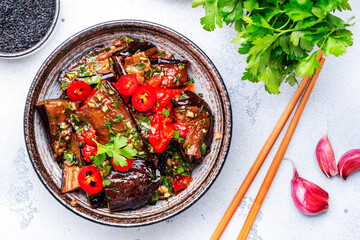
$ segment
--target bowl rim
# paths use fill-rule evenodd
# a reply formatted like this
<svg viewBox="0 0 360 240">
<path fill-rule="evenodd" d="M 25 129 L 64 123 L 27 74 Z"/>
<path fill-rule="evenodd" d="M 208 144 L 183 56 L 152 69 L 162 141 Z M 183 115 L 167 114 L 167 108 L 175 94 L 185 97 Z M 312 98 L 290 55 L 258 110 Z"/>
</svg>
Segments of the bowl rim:
<svg viewBox="0 0 360 240">
<path fill-rule="evenodd" d="M 124 227 L 129 228 L 150 225 L 166 220 L 184 211 L 195 204 L 211 187 L 219 175 L 227 158 L 231 145 L 233 125 L 233 118 L 230 98 L 225 84 L 219 72 L 212 61 L 210 59 L 196 44 L 186 37 L 178 32 L 170 28 L 160 24 L 144 20 L 126 19 L 122 19 L 120 20 L 113 20 L 99 23 L 84 29 L 76 33 L 61 43 L 56 49 L 52 51 L 42 64 L 36 74 L 32 82 L 27 95 L 24 111 L 24 135 L 25 143 L 29 159 L 39 179 L 51 195 L 62 205 L 67 209 L 79 216 L 92 222 L 113 227 Z M 54 54 L 55 54 L 63 47 L 76 38 L 89 31 L 111 25 L 122 24 L 130 24 L 144 24 L 150 26 L 156 27 L 176 35 L 181 38 L 182 38 L 199 52 L 211 66 L 216 74 L 221 85 L 224 91 L 224 99 L 228 102 L 227 109 L 224 105 L 224 112 L 227 112 L 229 116 L 228 123 L 229 132 L 228 141 L 225 146 L 226 150 L 224 153 L 223 160 L 213 178 L 205 189 L 187 205 L 180 209 L 170 214 L 148 222 L 125 224 L 102 221 L 91 217 L 81 212 L 79 212 L 61 200 L 53 190 L 49 186 L 35 164 L 30 145 L 28 131 L 28 122 L 27 113 L 30 107 L 30 101 L 32 97 L 32 92 L 36 85 L 40 75 Z"/>
<path fill-rule="evenodd" d="M 55 2 L 55 10 L 52 23 L 49 28 L 45 35 L 40 39 L 41 40 L 31 47 L 25 50 L 17 52 L 10 53 L 2 52 L 0 50 L 0 58 L 7 59 L 14 59 L 24 57 L 29 55 L 35 52 L 41 48 L 48 40 L 52 34 L 57 24 L 59 16 L 60 10 L 60 0 L 54 0 Z"/>
</svg>

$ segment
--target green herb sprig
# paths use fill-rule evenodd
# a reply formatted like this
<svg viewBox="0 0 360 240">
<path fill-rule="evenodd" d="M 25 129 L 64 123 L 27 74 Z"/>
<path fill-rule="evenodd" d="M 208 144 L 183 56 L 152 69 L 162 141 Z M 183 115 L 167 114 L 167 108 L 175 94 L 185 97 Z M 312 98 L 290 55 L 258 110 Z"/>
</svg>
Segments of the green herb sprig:
<svg viewBox="0 0 360 240">
<path fill-rule="evenodd" d="M 111 157 L 113 157 L 113 163 L 117 166 L 121 165 L 119 166 L 123 167 L 128 165 L 126 159 L 131 159 L 138 154 L 138 151 L 131 146 L 133 145 L 128 145 L 127 141 L 129 140 L 127 138 L 120 135 L 117 136 L 112 139 L 114 140 L 109 141 L 107 144 L 103 145 L 94 140 L 96 142 L 98 150 L 95 159 L 94 164 L 97 166 L 101 166 L 104 161 L 106 160 L 106 156 Z"/>
<path fill-rule="evenodd" d="M 332 13 L 336 11 L 351 10 L 348 0 L 193 0 L 192 6 L 196 7 L 202 5 L 205 9 L 205 16 L 199 20 L 206 31 L 213 31 L 217 25 L 221 28 L 225 24 L 233 24 L 238 33 L 236 38 L 231 41 L 240 45 L 238 52 L 246 56 L 247 66 L 241 80 L 248 80 L 255 83 L 262 81 L 269 93 L 280 94 L 279 88 L 284 81 L 292 86 L 298 83 L 296 77 L 303 77 L 307 74 L 311 77 L 314 73 L 314 68 L 321 68 L 316 58 L 320 50 L 324 50 L 324 56 L 333 55 L 337 57 L 345 53 L 347 48 L 353 44 L 352 32 L 346 29 L 354 24 L 349 23 L 353 18 L 346 22 Z"/>
</svg>

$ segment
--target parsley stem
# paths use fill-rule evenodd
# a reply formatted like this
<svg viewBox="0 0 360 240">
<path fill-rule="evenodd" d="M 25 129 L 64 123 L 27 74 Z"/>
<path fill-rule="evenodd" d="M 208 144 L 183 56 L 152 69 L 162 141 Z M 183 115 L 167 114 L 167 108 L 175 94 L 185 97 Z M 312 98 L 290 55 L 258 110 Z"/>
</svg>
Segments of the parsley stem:
<svg viewBox="0 0 360 240">
<path fill-rule="evenodd" d="M 288 21 L 281 27 L 276 30 L 281 30 L 289 24 L 290 20 L 290 18 L 288 18 Z"/>
<path fill-rule="evenodd" d="M 335 30 L 334 28 L 331 32 L 326 35 L 325 39 L 322 43 L 322 45 L 318 48 L 322 49 L 324 45 L 326 42 L 326 41 L 329 37 Z"/>
<path fill-rule="evenodd" d="M 206 1 L 204 0 L 194 0 L 192 4 L 192 7 L 195 8 L 201 5 L 205 4 Z"/>
</svg>

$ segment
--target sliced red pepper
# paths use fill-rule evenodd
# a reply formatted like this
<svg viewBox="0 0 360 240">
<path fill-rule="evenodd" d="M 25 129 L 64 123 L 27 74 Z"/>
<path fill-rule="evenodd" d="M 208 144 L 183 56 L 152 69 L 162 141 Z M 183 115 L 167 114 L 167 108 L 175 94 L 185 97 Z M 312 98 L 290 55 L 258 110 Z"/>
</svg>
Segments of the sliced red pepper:
<svg viewBox="0 0 360 240">
<path fill-rule="evenodd" d="M 158 113 L 162 113 L 162 114 L 164 113 L 164 109 L 167 109 L 169 113 L 168 119 L 169 118 L 171 120 L 170 123 L 172 122 L 173 119 L 172 106 L 170 103 L 169 105 L 165 107 L 159 106 L 157 108 L 156 104 L 152 109 L 152 112 Z M 163 116 L 165 116 L 164 114 Z"/>
<path fill-rule="evenodd" d="M 181 123 L 174 123 L 173 122 L 172 127 L 175 129 L 179 132 L 179 136 L 182 137 L 186 137 L 187 132 L 188 130 L 188 126 L 185 125 Z"/>
<path fill-rule="evenodd" d="M 91 126 L 90 125 L 90 129 L 86 130 L 83 128 L 81 131 L 81 135 L 83 136 L 85 143 L 89 145 L 96 146 L 96 144 L 93 140 L 93 139 L 97 140 L 97 136 L 94 134 L 96 134 L 95 129 Z"/>
<path fill-rule="evenodd" d="M 85 144 L 85 139 L 80 133 L 80 135 L 76 133 L 75 134 L 75 135 L 79 143 Z"/>
<path fill-rule="evenodd" d="M 164 78 L 164 76 L 162 75 L 156 75 L 152 77 L 149 80 L 143 84 L 142 86 L 153 87 L 160 87 L 161 84 Z"/>
<path fill-rule="evenodd" d="M 156 100 L 160 105 L 160 106 L 164 107 L 168 106 L 171 102 L 171 99 L 183 91 L 183 89 L 173 89 L 161 87 L 155 87 L 153 88 L 156 94 Z"/>
<path fill-rule="evenodd" d="M 153 55 L 152 54 L 152 58 L 160 58 L 167 59 L 171 59 L 172 55 L 171 52 L 167 51 L 162 51 L 157 53 Z"/>
<path fill-rule="evenodd" d="M 118 82 L 114 84 L 115 88 L 117 89 L 120 94 L 125 95 L 131 95 L 135 93 L 139 86 L 139 84 L 138 80 L 135 76 L 128 74 L 127 75 L 123 75 L 118 81 Z"/>
<path fill-rule="evenodd" d="M 181 174 L 177 175 L 172 179 L 173 188 L 175 191 L 178 190 L 184 189 L 188 187 L 190 183 L 191 179 L 191 176 L 179 175 Z"/>
<path fill-rule="evenodd" d="M 157 112 L 154 116 L 151 122 L 150 132 L 149 137 L 149 142 L 157 153 L 160 153 L 165 151 L 172 138 L 174 134 L 174 128 L 171 126 L 172 120 L 170 117 L 165 117 L 162 112 Z"/>
<path fill-rule="evenodd" d="M 127 161 L 127 166 L 121 167 L 120 165 L 118 166 L 113 163 L 113 158 L 111 158 L 111 163 L 113 167 L 117 170 L 121 172 L 128 171 L 131 167 L 133 165 L 134 159 L 129 159 L 125 160 Z"/>
<path fill-rule="evenodd" d="M 90 156 L 95 156 L 97 153 L 97 147 L 89 145 L 85 145 L 82 149 L 82 153 L 85 161 L 87 162 L 91 162 Z"/>
<path fill-rule="evenodd" d="M 153 90 L 153 89 L 146 87 L 140 87 L 134 94 L 132 97 L 132 104 L 136 110 L 141 111 L 139 112 L 144 112 L 151 109 L 155 104 L 156 100 L 156 96 Z"/>
<path fill-rule="evenodd" d="M 102 178 L 100 173 L 98 169 L 94 166 L 89 165 L 84 167 L 79 171 L 78 178 L 78 182 L 81 188 L 86 192 L 90 194 L 95 194 L 99 193 L 102 189 L 103 187 Z"/>
<path fill-rule="evenodd" d="M 91 93 L 91 89 L 90 85 L 83 81 L 75 81 L 71 83 L 70 84 L 67 88 L 67 95 L 71 101 L 84 101 L 89 97 Z"/>
<path fill-rule="evenodd" d="M 120 93 L 119 93 L 121 97 L 125 103 L 128 103 L 130 99 L 130 95 L 124 95 Z"/>
</svg>

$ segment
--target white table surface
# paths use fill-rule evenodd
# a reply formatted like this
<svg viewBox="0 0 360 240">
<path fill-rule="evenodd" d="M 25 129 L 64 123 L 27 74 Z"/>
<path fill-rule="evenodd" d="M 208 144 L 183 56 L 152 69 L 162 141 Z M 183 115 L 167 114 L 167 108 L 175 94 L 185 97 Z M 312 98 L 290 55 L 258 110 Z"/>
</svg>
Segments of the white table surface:
<svg viewBox="0 0 360 240">
<path fill-rule="evenodd" d="M 270 95 L 264 91 L 262 84 L 254 84 L 240 80 L 245 64 L 238 64 L 242 58 L 237 52 L 237 45 L 229 42 L 235 35 L 233 28 L 228 27 L 209 33 L 203 30 L 198 19 L 205 13 L 202 8 L 191 9 L 191 0 L 112 0 L 104 1 L 88 0 L 61 0 L 60 18 L 52 38 L 40 51 L 26 58 L 15 60 L 0 60 L 0 79 L 2 86 L 0 93 L 1 108 L 0 129 L 1 160 L 0 175 L 0 239 L 168 239 L 208 239 L 214 230 L 261 148 L 296 88 L 282 86 L 280 95 Z M 234 122 L 231 149 L 223 170 L 209 191 L 195 204 L 184 212 L 163 222 L 149 226 L 133 228 L 117 228 L 100 225 L 81 218 L 66 209 L 49 194 L 36 175 L 29 161 L 24 142 L 23 131 L 23 112 L 28 89 L 39 67 L 49 54 L 63 41 L 80 30 L 98 23 L 115 19 L 141 19 L 163 24 L 185 35 L 199 46 L 212 60 L 222 75 L 229 92 L 232 104 Z M 358 17 L 356 25 L 352 28 L 354 35 L 354 46 L 349 49 L 349 53 L 339 58 L 329 57 L 326 62 L 285 156 L 294 160 L 301 176 L 314 182 L 328 191 L 330 198 L 330 209 L 327 213 L 314 217 L 310 217 L 300 214 L 293 204 L 290 192 L 290 183 L 292 176 L 292 167 L 290 161 L 283 161 L 249 236 L 252 240 L 305 239 L 360 239 L 360 192 L 359 188 L 360 172 L 350 176 L 346 182 L 337 177 L 328 180 L 319 169 L 315 156 L 315 146 L 329 124 L 329 136 L 337 159 L 348 150 L 360 147 L 360 113 L 359 109 L 360 97 L 359 91 L 360 87 L 360 23 Z M 250 190 L 225 231 L 222 239 L 235 239 L 238 235 L 247 213 L 276 151 L 271 151 L 269 156 Z M 355 15 L 360 18 L 360 1 L 350 0 L 354 12 L 342 14 L 346 18 Z M 280 145 L 277 141 L 275 149 Z"/>
</svg>

